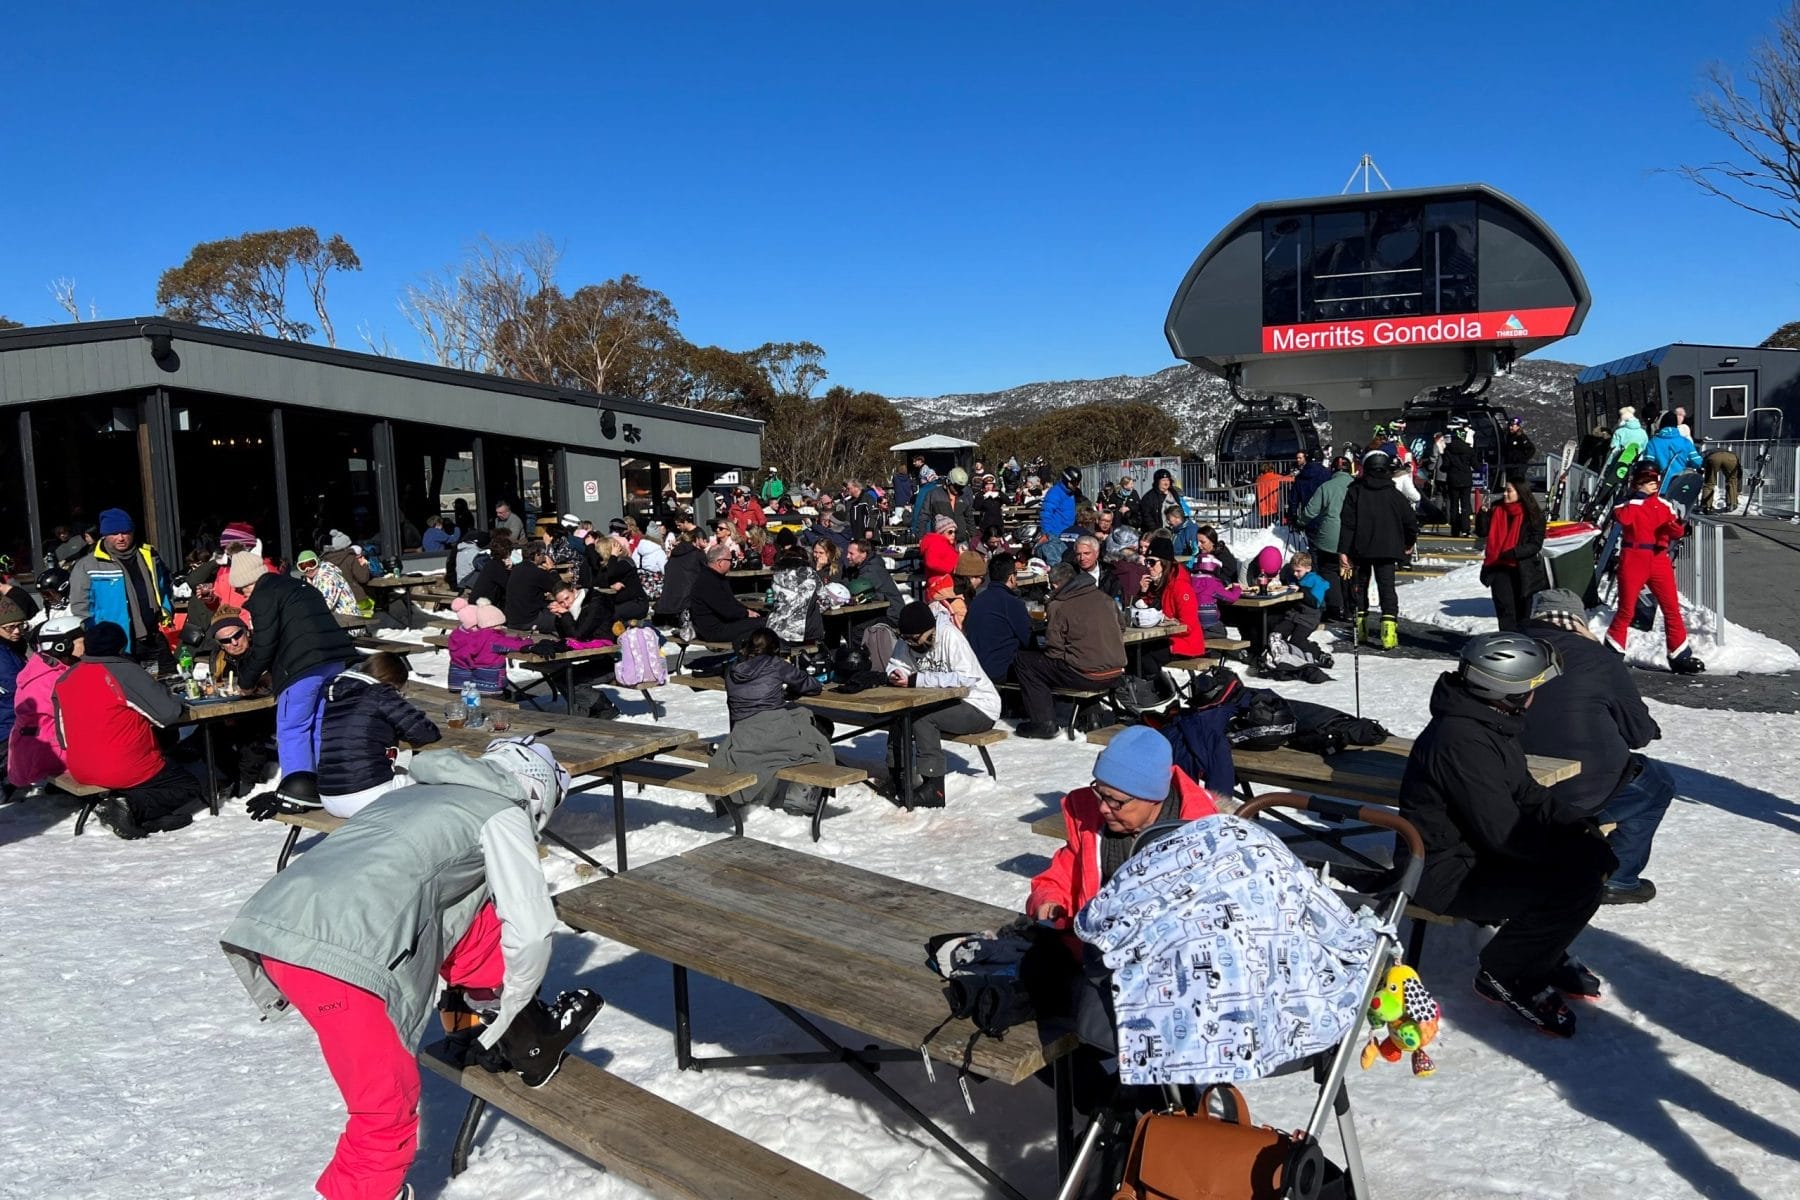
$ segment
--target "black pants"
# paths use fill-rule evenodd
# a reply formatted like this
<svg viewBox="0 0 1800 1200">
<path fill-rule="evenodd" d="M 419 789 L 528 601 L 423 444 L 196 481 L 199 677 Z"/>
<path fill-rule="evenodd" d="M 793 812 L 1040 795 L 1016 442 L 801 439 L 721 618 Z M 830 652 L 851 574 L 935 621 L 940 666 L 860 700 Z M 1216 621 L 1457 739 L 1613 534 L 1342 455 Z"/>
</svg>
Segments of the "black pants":
<svg viewBox="0 0 1800 1200">
<path fill-rule="evenodd" d="M 1369 609 L 1368 592 L 1371 573 L 1377 586 L 1381 611 L 1384 616 L 1398 616 L 1398 601 L 1395 581 L 1396 559 L 1380 559 L 1364 560 L 1353 560 L 1352 603 L 1356 612 L 1363 613 Z"/>
<path fill-rule="evenodd" d="M 143 783 L 121 793 L 129 806 L 135 819 L 141 824 L 171 815 L 189 804 L 205 800 L 199 780 L 181 766 L 169 761 L 161 771 Z"/>
<path fill-rule="evenodd" d="M 1106 680 L 1097 680 L 1081 673 L 1064 662 L 1037 651 L 1021 651 L 1014 660 L 1013 674 L 1020 687 L 1023 706 L 1028 720 L 1035 723 L 1055 724 L 1055 698 L 1051 690 L 1058 687 L 1083 690 L 1104 690 L 1117 680 L 1117 676 Z"/>
<path fill-rule="evenodd" d="M 1168 641 L 1164 641 L 1140 646 L 1137 657 L 1139 668 L 1137 674 L 1143 678 L 1154 680 L 1173 658 L 1173 653 Z"/>
<path fill-rule="evenodd" d="M 1584 869 L 1565 863 L 1538 866 L 1512 862 L 1478 865 L 1463 883 L 1444 913 L 1501 927 L 1480 953 L 1481 968 L 1503 982 L 1535 988 L 1555 968 L 1576 936 L 1584 929 L 1599 906 L 1605 876 L 1599 861 Z"/>
<path fill-rule="evenodd" d="M 913 722 L 916 773 L 926 778 L 940 778 L 946 774 L 946 761 L 942 746 L 942 736 L 983 732 L 993 728 L 994 721 L 979 709 L 965 701 L 960 702 L 916 716 Z M 889 769 L 899 770 L 897 740 L 890 736 L 887 758 Z"/>
<path fill-rule="evenodd" d="M 1468 486 L 1445 485 L 1444 494 L 1451 536 L 1466 536 L 1469 531 L 1469 525 L 1471 490 Z"/>
<path fill-rule="evenodd" d="M 1489 586 L 1495 609 L 1498 631 L 1518 631 L 1529 615 L 1531 595 L 1523 591 L 1519 570 L 1514 569 L 1496 568 L 1490 572 Z"/>
<path fill-rule="evenodd" d="M 1345 608 L 1344 585 L 1341 576 L 1338 552 L 1323 550 L 1315 540 L 1310 547 L 1315 570 L 1328 581 L 1329 587 L 1323 606 L 1325 619 L 1336 619 L 1342 616 Z"/>
</svg>

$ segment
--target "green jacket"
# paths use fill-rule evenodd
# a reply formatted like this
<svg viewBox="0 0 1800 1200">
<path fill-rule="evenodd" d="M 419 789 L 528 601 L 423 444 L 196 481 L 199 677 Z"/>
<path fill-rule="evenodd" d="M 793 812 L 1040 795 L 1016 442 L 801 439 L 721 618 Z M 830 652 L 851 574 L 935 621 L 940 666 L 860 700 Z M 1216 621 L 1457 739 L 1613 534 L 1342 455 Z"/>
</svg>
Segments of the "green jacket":
<svg viewBox="0 0 1800 1200">
<path fill-rule="evenodd" d="M 1328 481 L 1320 485 L 1301 511 L 1302 522 L 1320 551 L 1334 553 L 1339 551 L 1340 521 L 1345 495 L 1354 478 L 1348 472 L 1336 471 Z"/>
<path fill-rule="evenodd" d="M 765 504 L 771 504 L 782 497 L 786 490 L 784 482 L 777 476 L 770 476 L 763 484 L 760 493 L 760 497 Z"/>
<path fill-rule="evenodd" d="M 537 854 L 536 833 L 522 786 L 509 772 L 450 750 L 424 752 L 412 760 L 413 785 L 392 791 L 373 802 L 263 885 L 221 935 L 223 950 L 265 1017 L 279 1017 L 289 1006 L 261 966 L 264 956 L 320 972 L 382 997 L 400 1037 L 415 1045 L 432 1021 L 441 965 L 491 898 L 500 922 L 505 970 L 500 1012 L 480 1037 L 490 1047 L 536 993 L 550 960 L 549 935 L 558 923 Z"/>
</svg>

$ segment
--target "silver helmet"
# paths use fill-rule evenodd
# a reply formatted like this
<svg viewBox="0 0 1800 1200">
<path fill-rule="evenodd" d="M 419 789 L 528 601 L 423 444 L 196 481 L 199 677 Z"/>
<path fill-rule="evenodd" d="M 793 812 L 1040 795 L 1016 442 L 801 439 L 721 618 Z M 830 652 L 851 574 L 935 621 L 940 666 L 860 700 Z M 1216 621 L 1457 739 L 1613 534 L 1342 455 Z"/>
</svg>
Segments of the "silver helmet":
<svg viewBox="0 0 1800 1200">
<path fill-rule="evenodd" d="M 1457 673 L 1467 691 L 1480 700 L 1498 703 L 1516 703 L 1536 688 L 1561 676 L 1563 664 L 1560 653 L 1547 642 L 1516 632 L 1498 632 L 1471 638 L 1461 652 Z"/>
</svg>

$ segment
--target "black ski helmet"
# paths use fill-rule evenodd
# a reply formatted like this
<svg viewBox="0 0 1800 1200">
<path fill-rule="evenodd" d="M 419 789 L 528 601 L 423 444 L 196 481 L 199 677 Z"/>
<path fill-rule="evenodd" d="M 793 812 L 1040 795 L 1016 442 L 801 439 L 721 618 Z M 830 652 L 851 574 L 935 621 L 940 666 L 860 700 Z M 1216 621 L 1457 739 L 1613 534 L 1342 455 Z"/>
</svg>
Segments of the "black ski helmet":
<svg viewBox="0 0 1800 1200">
<path fill-rule="evenodd" d="M 1362 468 L 1364 473 L 1380 476 L 1388 475 L 1391 471 L 1392 463 L 1391 457 L 1384 451 L 1379 449 L 1369 451 L 1362 456 Z"/>
<path fill-rule="evenodd" d="M 1634 488 L 1649 480 L 1653 479 L 1660 482 L 1663 477 L 1662 469 L 1654 460 L 1642 459 L 1634 463 L 1631 469 L 1629 478 L 1630 486 Z"/>
<path fill-rule="evenodd" d="M 59 567 L 50 567 L 39 573 L 37 577 L 37 585 L 41 594 L 53 592 L 59 595 L 66 595 L 70 585 L 70 576 L 67 570 Z"/>
<path fill-rule="evenodd" d="M 1074 466 L 1066 466 L 1061 473 L 1062 481 L 1071 489 L 1078 489 L 1082 481 L 1082 472 Z"/>
</svg>

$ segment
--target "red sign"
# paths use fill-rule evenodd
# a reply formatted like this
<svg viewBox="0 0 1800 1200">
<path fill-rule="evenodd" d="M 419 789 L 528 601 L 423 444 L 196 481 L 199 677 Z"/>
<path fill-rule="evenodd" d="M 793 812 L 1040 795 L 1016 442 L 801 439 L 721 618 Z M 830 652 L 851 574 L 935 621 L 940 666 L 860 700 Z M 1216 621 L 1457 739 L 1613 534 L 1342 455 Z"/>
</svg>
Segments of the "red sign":
<svg viewBox="0 0 1800 1200">
<path fill-rule="evenodd" d="M 1264 327 L 1262 331 L 1263 353 L 1303 353 L 1461 343 L 1494 342 L 1532 338 L 1560 337 L 1566 334 L 1574 313 L 1573 306 L 1447 315 L 1367 319 Z"/>
</svg>

